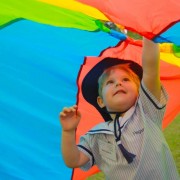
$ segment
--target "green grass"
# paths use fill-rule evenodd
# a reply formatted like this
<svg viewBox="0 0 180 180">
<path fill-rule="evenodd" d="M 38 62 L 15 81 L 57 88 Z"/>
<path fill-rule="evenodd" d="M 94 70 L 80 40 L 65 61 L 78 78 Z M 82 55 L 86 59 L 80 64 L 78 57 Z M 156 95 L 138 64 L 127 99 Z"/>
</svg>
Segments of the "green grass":
<svg viewBox="0 0 180 180">
<path fill-rule="evenodd" d="M 180 115 L 178 116 L 174 119 L 174 120 L 164 131 L 164 135 L 168 143 L 171 150 L 173 156 L 179 173 L 180 173 Z"/>
<path fill-rule="evenodd" d="M 163 132 L 168 144 L 169 144 L 169 146 L 171 150 L 173 156 L 179 173 L 180 173 L 180 115 L 178 115 L 174 120 Z M 87 178 L 87 180 L 104 180 L 105 178 L 104 174 L 101 172 L 98 173 Z"/>
</svg>

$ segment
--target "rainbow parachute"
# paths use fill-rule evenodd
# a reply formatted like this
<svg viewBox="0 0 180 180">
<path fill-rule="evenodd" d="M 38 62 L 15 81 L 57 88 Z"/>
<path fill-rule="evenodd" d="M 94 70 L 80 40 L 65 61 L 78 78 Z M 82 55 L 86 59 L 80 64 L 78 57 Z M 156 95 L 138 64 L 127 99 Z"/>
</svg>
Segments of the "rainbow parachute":
<svg viewBox="0 0 180 180">
<path fill-rule="evenodd" d="M 70 106 L 77 102 L 82 113 L 82 120 L 77 131 L 77 138 L 88 130 L 98 122 L 103 121 L 98 112 L 83 99 L 80 89 L 82 80 L 85 75 L 91 68 L 94 65 L 104 57 L 108 56 L 133 59 L 140 64 L 141 59 L 142 41 L 133 39 L 130 33 L 134 33 L 139 36 L 144 36 L 160 44 L 161 54 L 161 79 L 169 94 L 169 101 L 163 123 L 163 129 L 167 126 L 180 111 L 180 98 L 179 94 L 180 84 L 180 0 L 138 0 L 129 1 L 115 0 L 108 1 L 100 0 L 26 0 L 22 1 L 16 0 L 1 0 L 0 5 L 0 123 L 1 130 L 0 137 L 0 152 L 1 156 L 0 169 L 0 179 L 44 179 L 49 180 L 69 179 L 78 180 L 83 179 L 99 170 L 95 167 L 86 173 L 78 169 L 73 170 L 66 167 L 63 161 L 60 149 L 60 141 L 61 129 L 58 118 L 58 115 L 63 106 Z"/>
</svg>

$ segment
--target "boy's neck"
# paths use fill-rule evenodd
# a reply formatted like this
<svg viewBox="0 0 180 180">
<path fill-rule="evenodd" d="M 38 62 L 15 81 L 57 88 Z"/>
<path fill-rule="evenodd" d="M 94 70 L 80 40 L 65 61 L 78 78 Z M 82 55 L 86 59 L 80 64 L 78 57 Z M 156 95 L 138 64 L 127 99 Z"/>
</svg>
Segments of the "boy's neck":
<svg viewBox="0 0 180 180">
<path fill-rule="evenodd" d="M 108 112 L 113 120 L 115 120 L 115 119 L 118 114 L 119 117 L 123 117 L 126 112 L 126 111 L 122 112 Z"/>
</svg>

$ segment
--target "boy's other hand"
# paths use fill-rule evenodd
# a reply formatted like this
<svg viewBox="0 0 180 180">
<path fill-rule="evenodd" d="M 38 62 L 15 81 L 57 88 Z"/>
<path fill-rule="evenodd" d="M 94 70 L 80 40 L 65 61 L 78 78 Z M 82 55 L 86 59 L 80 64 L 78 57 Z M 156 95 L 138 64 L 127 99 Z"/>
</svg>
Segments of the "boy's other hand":
<svg viewBox="0 0 180 180">
<path fill-rule="evenodd" d="M 77 127 L 79 123 L 81 116 L 80 112 L 77 109 L 77 105 L 73 105 L 75 106 L 67 107 L 63 108 L 63 109 L 60 113 L 60 122 L 62 126 L 64 132 L 65 131 L 74 131 Z"/>
</svg>

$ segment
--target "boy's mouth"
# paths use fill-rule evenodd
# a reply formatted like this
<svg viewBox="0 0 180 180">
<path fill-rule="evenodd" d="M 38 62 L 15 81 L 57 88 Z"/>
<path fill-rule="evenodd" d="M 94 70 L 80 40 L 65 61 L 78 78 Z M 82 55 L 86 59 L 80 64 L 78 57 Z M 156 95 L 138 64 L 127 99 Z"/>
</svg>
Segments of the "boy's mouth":
<svg viewBox="0 0 180 180">
<path fill-rule="evenodd" d="M 119 90 L 117 91 L 112 95 L 121 94 L 125 94 L 127 93 L 123 90 Z"/>
</svg>

